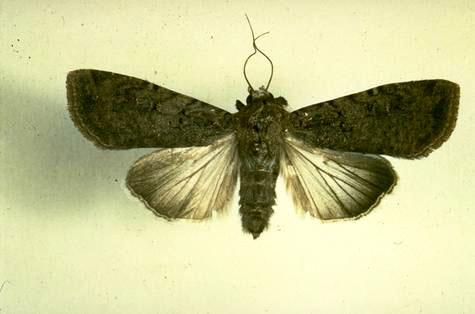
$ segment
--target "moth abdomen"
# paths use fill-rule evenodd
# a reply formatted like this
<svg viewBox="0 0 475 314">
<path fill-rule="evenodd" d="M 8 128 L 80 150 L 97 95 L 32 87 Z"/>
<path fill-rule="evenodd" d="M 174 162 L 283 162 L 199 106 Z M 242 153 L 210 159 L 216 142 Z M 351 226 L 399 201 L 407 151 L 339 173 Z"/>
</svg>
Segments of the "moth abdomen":
<svg viewBox="0 0 475 314">
<path fill-rule="evenodd" d="M 272 205 L 268 206 L 261 206 L 255 205 L 251 207 L 241 205 L 241 209 L 240 209 L 242 224 L 244 231 L 252 234 L 255 240 L 268 226 L 269 219 L 273 212 Z"/>
<path fill-rule="evenodd" d="M 277 177 L 277 173 L 273 171 L 257 170 L 246 171 L 241 168 L 240 179 L 241 177 L 240 192 L 240 212 L 242 219 L 242 224 L 244 231 L 251 233 L 255 239 L 267 228 L 269 220 L 273 212 L 272 206 L 275 204 L 275 184 Z"/>
</svg>

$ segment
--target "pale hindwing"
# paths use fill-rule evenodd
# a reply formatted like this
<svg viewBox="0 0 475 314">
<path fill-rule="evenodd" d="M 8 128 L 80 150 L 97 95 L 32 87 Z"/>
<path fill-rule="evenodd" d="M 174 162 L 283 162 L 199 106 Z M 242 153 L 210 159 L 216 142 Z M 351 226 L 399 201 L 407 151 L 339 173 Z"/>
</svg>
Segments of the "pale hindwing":
<svg viewBox="0 0 475 314">
<path fill-rule="evenodd" d="M 390 191 L 397 181 L 397 177 L 389 162 L 383 158 L 375 155 L 345 152 L 314 148 L 289 135 L 285 140 L 283 152 L 282 169 L 287 188 L 291 195 L 297 210 L 309 213 L 313 216 L 323 220 L 327 220 L 347 218 L 356 218 L 368 212 L 376 205 L 382 196 Z"/>
<path fill-rule="evenodd" d="M 139 197 L 155 214 L 166 218 L 177 218 L 202 219 L 211 217 L 213 210 L 224 212 L 234 193 L 236 185 L 238 166 L 238 158 L 235 138 L 232 134 L 220 139 L 208 146 L 160 149 L 145 156 L 137 161 L 128 172 L 127 184 L 132 193 Z"/>
</svg>

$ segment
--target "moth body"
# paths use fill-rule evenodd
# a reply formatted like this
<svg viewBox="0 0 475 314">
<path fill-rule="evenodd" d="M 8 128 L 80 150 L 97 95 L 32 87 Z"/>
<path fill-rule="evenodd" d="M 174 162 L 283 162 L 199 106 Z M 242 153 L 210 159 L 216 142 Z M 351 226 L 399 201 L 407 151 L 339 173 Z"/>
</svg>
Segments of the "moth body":
<svg viewBox="0 0 475 314">
<path fill-rule="evenodd" d="M 256 239 L 268 225 L 269 219 L 273 212 L 272 206 L 275 205 L 275 184 L 279 174 L 281 150 L 283 139 L 283 121 L 287 120 L 288 113 L 284 108 L 287 103 L 282 97 L 276 98 L 261 88 L 260 93 L 251 93 L 247 99 L 247 107 L 237 101 L 238 112 L 235 116 L 235 132 L 237 139 L 237 144 L 240 163 L 239 173 L 240 179 L 240 212 L 244 231 L 252 234 Z"/>
</svg>

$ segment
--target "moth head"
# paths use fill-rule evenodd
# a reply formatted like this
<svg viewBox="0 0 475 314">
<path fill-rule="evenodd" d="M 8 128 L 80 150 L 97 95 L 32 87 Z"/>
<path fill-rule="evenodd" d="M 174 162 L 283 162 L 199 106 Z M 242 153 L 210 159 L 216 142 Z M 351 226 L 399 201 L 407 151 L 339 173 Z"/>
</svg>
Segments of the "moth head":
<svg viewBox="0 0 475 314">
<path fill-rule="evenodd" d="M 236 103 L 236 108 L 240 111 L 247 107 L 247 106 L 260 103 L 265 103 L 274 99 L 273 95 L 267 91 L 264 87 L 261 87 L 257 90 L 255 90 L 250 87 L 248 89 L 249 94 L 246 99 L 246 104 L 248 105 L 243 104 L 241 101 L 237 100 Z"/>
<path fill-rule="evenodd" d="M 273 95 L 269 92 L 268 93 L 267 89 L 263 86 L 256 90 L 249 86 L 248 90 L 249 94 L 246 100 L 246 101 L 248 105 L 255 102 L 260 101 L 265 101 L 271 99 L 273 99 Z"/>
<path fill-rule="evenodd" d="M 260 103 L 271 103 L 277 105 L 278 105 L 283 108 L 287 106 L 288 105 L 286 100 L 282 97 L 275 97 L 262 86 L 257 90 L 255 90 L 251 88 L 248 89 L 249 93 L 248 98 L 247 96 L 246 101 L 247 105 L 250 105 Z M 244 106 L 245 105 L 239 102 L 237 105 L 238 110 L 241 110 Z"/>
</svg>

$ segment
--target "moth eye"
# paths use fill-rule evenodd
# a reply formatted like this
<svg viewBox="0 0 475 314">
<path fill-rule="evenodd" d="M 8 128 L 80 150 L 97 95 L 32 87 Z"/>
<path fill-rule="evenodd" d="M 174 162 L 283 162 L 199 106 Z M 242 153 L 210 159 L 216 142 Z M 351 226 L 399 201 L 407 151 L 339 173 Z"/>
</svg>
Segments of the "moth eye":
<svg viewBox="0 0 475 314">
<path fill-rule="evenodd" d="M 240 111 L 246 107 L 241 101 L 237 100 L 236 101 L 236 105 L 235 105 L 237 110 Z"/>
</svg>

